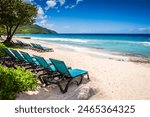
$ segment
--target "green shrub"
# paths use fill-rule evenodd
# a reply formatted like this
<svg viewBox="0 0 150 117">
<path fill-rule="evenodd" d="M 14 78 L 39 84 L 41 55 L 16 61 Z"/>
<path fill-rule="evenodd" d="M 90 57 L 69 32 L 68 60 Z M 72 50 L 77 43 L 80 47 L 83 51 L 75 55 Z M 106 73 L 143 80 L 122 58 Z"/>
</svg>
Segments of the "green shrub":
<svg viewBox="0 0 150 117">
<path fill-rule="evenodd" d="M 15 99 L 17 95 L 17 93 L 30 90 L 35 90 L 37 86 L 37 79 L 31 72 L 26 70 L 23 68 L 17 67 L 17 69 L 11 68 L 7 68 L 1 65 L 0 66 L 0 97 L 1 101 L 3 99 L 8 100 Z"/>
<path fill-rule="evenodd" d="M 2 57 L 6 56 L 5 52 L 1 49 L 7 47 L 2 43 L 0 41 L 0 57 Z"/>
<path fill-rule="evenodd" d="M 13 44 L 15 43 L 11 42 L 6 42 L 3 44 L 7 47 L 12 48 L 17 48 L 19 47 Z"/>
</svg>

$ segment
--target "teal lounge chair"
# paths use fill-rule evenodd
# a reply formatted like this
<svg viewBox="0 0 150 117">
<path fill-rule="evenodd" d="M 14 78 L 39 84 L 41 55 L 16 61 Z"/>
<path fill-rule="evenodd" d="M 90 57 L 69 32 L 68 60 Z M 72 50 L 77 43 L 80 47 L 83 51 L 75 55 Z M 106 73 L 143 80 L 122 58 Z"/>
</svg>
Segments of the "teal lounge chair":
<svg viewBox="0 0 150 117">
<path fill-rule="evenodd" d="M 59 60 L 51 59 L 50 59 L 53 64 L 57 70 L 61 75 L 62 78 L 67 78 L 68 80 L 66 87 L 62 90 L 63 93 L 67 92 L 69 85 L 72 80 L 73 79 L 80 76 L 81 78 L 82 79 L 78 82 L 77 83 L 79 86 L 82 82 L 83 76 L 86 75 L 87 75 L 88 80 L 89 80 L 89 76 L 88 71 L 83 70 L 79 69 L 76 69 L 68 70 L 64 62 Z M 47 81 L 49 80 L 47 79 L 46 79 Z"/>
<path fill-rule="evenodd" d="M 36 65 L 36 66 L 40 64 L 35 60 L 37 59 L 35 59 L 28 54 L 28 53 L 21 51 L 20 52 L 27 61 L 28 62 L 32 64 L 32 65 Z"/>
<path fill-rule="evenodd" d="M 30 44 L 17 40 L 16 40 L 19 45 L 24 46 L 32 46 Z"/>
<path fill-rule="evenodd" d="M 68 70 L 64 62 L 59 60 L 54 59 L 50 59 L 52 63 L 61 74 L 66 77 L 72 78 L 80 76 L 87 75 L 88 79 L 89 79 L 88 71 L 83 70 L 79 69 L 76 69 Z"/>
<path fill-rule="evenodd" d="M 6 48 L 2 48 L 2 49 L 10 58 L 15 59 L 17 58 L 9 51 L 10 50 Z"/>
<path fill-rule="evenodd" d="M 21 46 L 22 44 L 21 43 L 16 41 L 17 42 L 12 41 L 13 44 Z"/>
<path fill-rule="evenodd" d="M 20 52 L 27 61 L 28 62 L 34 65 L 38 65 L 39 66 L 40 65 L 38 61 L 37 61 L 35 57 L 31 57 L 28 53 L 21 51 Z M 50 60 L 46 60 L 46 61 L 50 66 L 52 64 Z"/>
<path fill-rule="evenodd" d="M 10 51 L 10 50 L 6 48 L 2 48 L 3 51 L 7 54 L 9 58 L 4 58 L 3 64 L 8 65 L 9 66 L 10 64 L 11 67 L 15 67 L 15 63 L 20 64 L 22 62 L 14 56 Z M 9 65 L 8 64 L 9 62 Z"/>
<path fill-rule="evenodd" d="M 29 63 L 28 62 L 17 50 L 11 49 L 11 51 L 15 56 L 15 57 L 21 61 L 22 63 L 19 65 L 24 66 L 31 64 Z"/>
<path fill-rule="evenodd" d="M 22 42 L 17 40 L 15 40 L 17 41 L 13 43 L 20 46 L 23 46 Z"/>
<path fill-rule="evenodd" d="M 54 65 L 49 65 L 46 60 L 42 57 L 36 56 L 34 56 L 41 66 L 52 71 L 57 71 L 57 70 Z M 71 69 L 71 67 L 67 66 L 67 69 Z"/>
<path fill-rule="evenodd" d="M 34 56 L 37 61 L 39 62 L 40 66 L 44 67 L 44 68 L 49 70 L 52 71 L 57 71 L 55 67 L 53 66 L 55 65 L 49 65 L 47 61 L 42 57 L 36 56 Z"/>
<path fill-rule="evenodd" d="M 43 50 L 36 45 L 38 44 L 32 43 L 31 44 L 34 50 L 39 51 L 37 52 L 42 52 Z"/>
<path fill-rule="evenodd" d="M 43 50 L 46 51 L 52 51 L 54 49 L 50 48 L 43 46 L 39 45 L 41 44 L 36 44 L 38 48 Z"/>
<path fill-rule="evenodd" d="M 12 53 L 16 56 L 16 58 L 22 61 L 28 62 L 27 61 L 24 57 L 20 55 L 20 53 L 16 50 L 11 49 Z"/>
<path fill-rule="evenodd" d="M 35 48 L 39 49 L 37 45 L 33 43 L 30 44 Z"/>
</svg>

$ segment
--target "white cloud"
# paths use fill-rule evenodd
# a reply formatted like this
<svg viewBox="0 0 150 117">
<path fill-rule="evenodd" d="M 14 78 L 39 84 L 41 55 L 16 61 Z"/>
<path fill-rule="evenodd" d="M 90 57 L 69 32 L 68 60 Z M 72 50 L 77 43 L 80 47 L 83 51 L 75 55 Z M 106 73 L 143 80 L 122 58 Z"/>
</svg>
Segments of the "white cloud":
<svg viewBox="0 0 150 117">
<path fill-rule="evenodd" d="M 66 0 L 59 0 L 57 1 L 61 4 L 59 5 L 64 5 L 65 1 Z"/>
<path fill-rule="evenodd" d="M 41 20 L 39 23 L 42 25 L 43 25 L 48 21 L 44 20 Z"/>
<path fill-rule="evenodd" d="M 76 3 L 73 5 L 68 5 L 64 7 L 67 9 L 71 9 L 75 7 L 80 3 L 78 2 L 83 2 L 85 0 L 76 0 Z"/>
<path fill-rule="evenodd" d="M 52 8 L 56 6 L 57 5 L 57 1 L 55 0 L 47 0 L 46 4 L 48 5 L 44 8 L 47 10 L 50 8 Z"/>
<path fill-rule="evenodd" d="M 47 20 L 43 20 L 37 23 L 37 24 L 48 29 L 53 29 L 51 28 L 55 25 L 54 24 L 48 23 Z"/>
<path fill-rule="evenodd" d="M 138 28 L 138 31 L 143 32 L 150 32 L 150 27 L 141 27 L 143 28 Z"/>
<path fill-rule="evenodd" d="M 66 0 L 48 0 L 46 1 L 47 7 L 46 5 L 45 10 L 47 10 L 51 8 L 55 8 L 55 6 L 59 3 L 61 6 L 65 4 Z"/>
<path fill-rule="evenodd" d="M 79 4 L 79 2 L 83 2 L 85 0 L 77 0 L 76 3 L 77 4 Z"/>
<path fill-rule="evenodd" d="M 45 15 L 44 11 L 41 6 L 38 6 L 38 13 L 37 17 L 38 21 L 37 24 L 43 27 L 50 29 L 55 25 L 53 24 L 48 23 L 47 19 L 48 17 L 49 16 Z"/>
<path fill-rule="evenodd" d="M 128 30 L 132 32 L 147 33 L 150 33 L 150 27 L 140 27 L 138 28 L 134 28 Z"/>
<path fill-rule="evenodd" d="M 42 20 L 47 18 L 47 14 L 46 16 L 42 8 L 42 7 L 39 6 L 38 8 L 38 12 L 37 19 Z"/>
<path fill-rule="evenodd" d="M 44 13 L 43 9 L 41 8 L 43 7 L 38 7 L 38 15 L 43 15 Z"/>
<path fill-rule="evenodd" d="M 75 5 L 69 5 L 71 6 L 68 5 L 64 7 L 67 9 L 71 9 L 77 6 Z"/>
</svg>

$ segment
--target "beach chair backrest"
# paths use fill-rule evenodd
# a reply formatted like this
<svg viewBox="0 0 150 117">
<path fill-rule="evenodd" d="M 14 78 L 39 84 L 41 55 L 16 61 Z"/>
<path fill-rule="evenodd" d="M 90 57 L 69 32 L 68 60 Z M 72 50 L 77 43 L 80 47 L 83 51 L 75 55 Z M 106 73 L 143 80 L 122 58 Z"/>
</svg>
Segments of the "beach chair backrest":
<svg viewBox="0 0 150 117">
<path fill-rule="evenodd" d="M 17 40 L 16 41 L 21 45 L 23 45 L 23 43 L 21 41 Z"/>
<path fill-rule="evenodd" d="M 12 58 L 16 58 L 15 57 L 7 48 L 2 48 L 2 49 L 6 54 Z"/>
<path fill-rule="evenodd" d="M 21 51 L 20 52 L 28 62 L 34 64 L 34 62 L 32 58 L 28 53 Z"/>
<path fill-rule="evenodd" d="M 34 56 L 41 66 L 45 68 L 50 68 L 49 65 L 43 57 L 38 56 Z"/>
<path fill-rule="evenodd" d="M 24 60 L 24 59 L 17 50 L 15 50 L 11 49 L 12 52 L 16 57 L 17 58 L 20 60 Z"/>
<path fill-rule="evenodd" d="M 60 74 L 70 75 L 70 74 L 64 62 L 59 60 L 54 59 L 50 59 L 53 65 L 54 65 L 58 72 L 62 73 Z"/>
<path fill-rule="evenodd" d="M 39 44 L 35 44 L 39 47 L 41 48 L 43 47 Z"/>
<path fill-rule="evenodd" d="M 40 44 L 36 44 L 36 45 L 39 49 L 43 49 L 43 48 Z"/>
<path fill-rule="evenodd" d="M 37 45 L 33 43 L 30 44 L 35 48 L 37 48 Z"/>
</svg>

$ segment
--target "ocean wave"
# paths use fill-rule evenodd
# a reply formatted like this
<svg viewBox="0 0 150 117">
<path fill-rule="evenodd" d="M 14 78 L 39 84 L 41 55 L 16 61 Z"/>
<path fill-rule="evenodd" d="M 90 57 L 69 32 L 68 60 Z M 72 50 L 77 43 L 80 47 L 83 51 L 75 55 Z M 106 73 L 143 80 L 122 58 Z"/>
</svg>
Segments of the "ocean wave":
<svg viewBox="0 0 150 117">
<path fill-rule="evenodd" d="M 141 42 L 129 41 L 109 41 L 106 43 L 110 43 L 108 42 L 115 44 L 130 44 L 134 45 L 135 44 L 139 45 L 150 46 L 150 42 Z"/>
<path fill-rule="evenodd" d="M 88 49 L 84 47 L 82 47 L 74 46 L 65 44 L 64 46 L 63 44 L 63 47 L 73 50 L 82 52 L 86 52 Z"/>
<path fill-rule="evenodd" d="M 89 40 L 76 39 L 62 38 L 44 38 L 34 37 L 30 37 L 33 39 L 37 39 L 47 41 L 55 41 L 68 42 L 74 42 L 83 43 L 87 43 L 91 40 Z"/>
<path fill-rule="evenodd" d="M 150 48 L 150 42 L 143 42 L 141 43 L 145 46 L 149 46 Z"/>
</svg>

